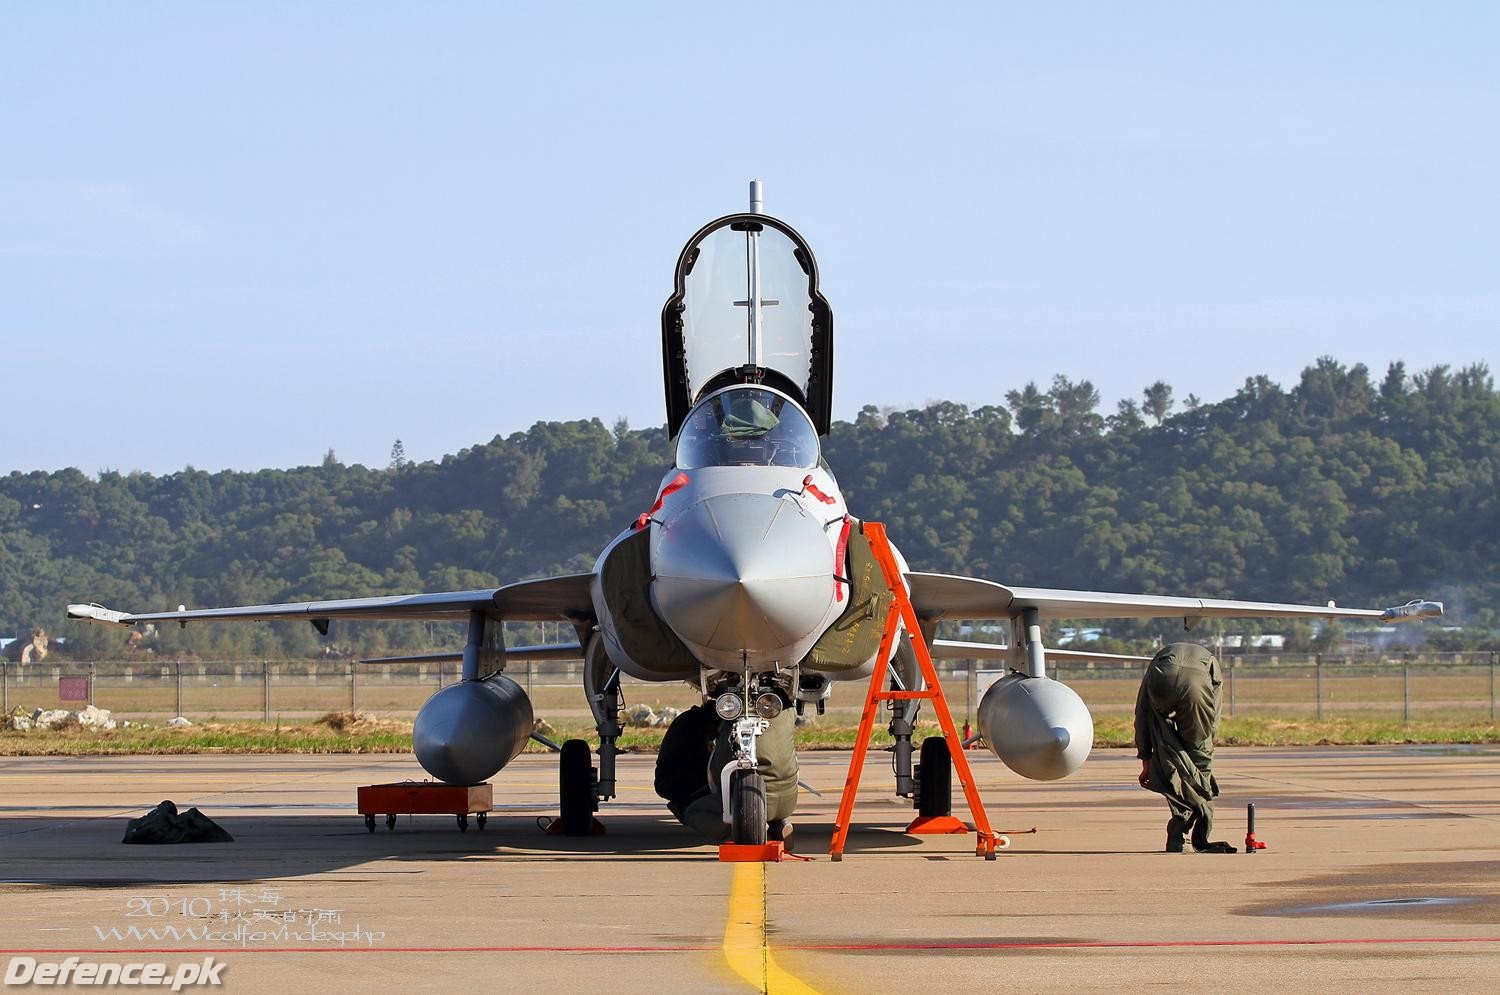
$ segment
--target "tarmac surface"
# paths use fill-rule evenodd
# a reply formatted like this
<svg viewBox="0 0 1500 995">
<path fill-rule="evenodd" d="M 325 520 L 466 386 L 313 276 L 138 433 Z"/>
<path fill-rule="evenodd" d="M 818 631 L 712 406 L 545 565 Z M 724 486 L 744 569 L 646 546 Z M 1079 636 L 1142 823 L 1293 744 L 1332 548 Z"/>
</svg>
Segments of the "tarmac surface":
<svg viewBox="0 0 1500 995">
<path fill-rule="evenodd" d="M 652 756 L 622 757 L 619 800 L 600 813 L 608 834 L 580 840 L 544 835 L 537 820 L 555 813 L 556 767 L 549 755 L 525 755 L 494 779 L 496 808 L 483 832 L 444 816 L 403 816 L 394 831 L 367 832 L 353 805 L 356 786 L 423 776 L 411 756 L 199 756 L 0 758 L 0 959 L 188 962 L 209 954 L 225 964 L 224 991 L 517 990 L 922 992 L 1110 988 L 1495 990 L 1500 987 L 1500 748 L 1492 747 L 1221 749 L 1218 837 L 1243 844 L 1246 801 L 1258 803 L 1258 834 L 1270 848 L 1255 855 L 1164 855 L 1165 803 L 1133 784 L 1138 765 L 1127 750 L 1098 751 L 1080 773 L 1059 784 L 1025 783 L 988 754 L 969 754 L 995 828 L 1025 830 L 991 863 L 973 856 L 973 836 L 905 836 L 912 809 L 892 797 L 887 754 L 875 753 L 865 771 L 846 858 L 835 864 L 825 856 L 849 754 L 804 754 L 802 778 L 824 795 L 803 793 L 794 842 L 807 863 L 724 864 L 673 821 L 651 791 Z M 236 836 L 236 843 L 153 847 L 120 845 L 126 821 L 166 798 L 200 808 Z"/>
</svg>

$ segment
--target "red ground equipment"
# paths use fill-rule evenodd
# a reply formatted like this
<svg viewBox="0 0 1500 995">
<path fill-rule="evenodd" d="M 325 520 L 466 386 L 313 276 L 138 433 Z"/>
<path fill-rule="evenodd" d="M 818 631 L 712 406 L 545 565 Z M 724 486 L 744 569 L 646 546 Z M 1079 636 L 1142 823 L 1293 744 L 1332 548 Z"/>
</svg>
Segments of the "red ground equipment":
<svg viewBox="0 0 1500 995">
<path fill-rule="evenodd" d="M 830 846 L 832 860 L 841 861 L 847 839 L 853 806 L 868 749 L 877 710 L 881 701 L 922 699 L 931 701 L 945 738 L 951 759 L 964 791 L 977 832 L 976 854 L 994 860 L 996 851 L 1009 843 L 991 829 L 953 718 L 884 529 L 881 523 L 865 522 L 863 530 L 893 598 L 869 688 Z M 926 690 L 884 690 L 893 645 L 903 622 L 918 660 Z M 908 831 L 916 833 L 968 833 L 968 827 L 950 815 L 915 820 Z"/>
</svg>

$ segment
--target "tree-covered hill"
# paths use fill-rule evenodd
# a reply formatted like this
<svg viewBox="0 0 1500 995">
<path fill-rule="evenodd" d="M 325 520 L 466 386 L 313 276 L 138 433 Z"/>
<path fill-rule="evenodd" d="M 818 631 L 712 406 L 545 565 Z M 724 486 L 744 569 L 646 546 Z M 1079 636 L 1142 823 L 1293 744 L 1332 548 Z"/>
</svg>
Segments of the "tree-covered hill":
<svg viewBox="0 0 1500 995">
<path fill-rule="evenodd" d="M 1218 403 L 1173 402 L 1171 387 L 1156 383 L 1106 416 L 1092 385 L 1058 376 L 1046 390 L 1031 384 L 977 410 L 946 402 L 907 412 L 864 408 L 853 422 L 836 423 L 824 451 L 857 514 L 885 522 L 914 568 L 969 573 L 1016 584 L 1298 601 L 1383 604 L 1418 596 L 1447 598 L 1454 621 L 1492 626 L 1500 587 L 1500 398 L 1487 367 L 1434 368 L 1411 377 L 1396 364 L 1377 383 L 1365 368 L 1322 359 L 1290 390 L 1259 376 Z M 110 655 L 120 647 L 121 632 L 61 622 L 63 605 L 81 598 L 138 610 L 479 587 L 538 575 L 587 569 L 603 545 L 650 503 L 670 459 L 664 429 L 607 428 L 596 420 L 544 424 L 425 464 L 396 459 L 384 470 L 342 465 L 331 453 L 321 466 L 251 472 L 149 474 L 13 473 L 0 480 L 0 634 L 17 635 L 38 624 L 69 638 L 71 653 Z M 174 648 L 224 656 L 318 652 L 311 626 L 194 626 L 161 637 Z M 344 626 L 333 637 L 367 651 L 423 642 L 422 627 Z"/>
</svg>

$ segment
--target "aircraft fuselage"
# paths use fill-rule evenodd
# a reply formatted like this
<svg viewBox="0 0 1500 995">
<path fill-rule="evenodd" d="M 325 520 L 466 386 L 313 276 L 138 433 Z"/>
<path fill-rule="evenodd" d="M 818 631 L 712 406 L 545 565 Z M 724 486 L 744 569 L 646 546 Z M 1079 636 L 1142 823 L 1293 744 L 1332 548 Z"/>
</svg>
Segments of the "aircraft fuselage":
<svg viewBox="0 0 1500 995">
<path fill-rule="evenodd" d="M 591 590 L 604 651 L 619 670 L 645 681 L 684 679 L 708 689 L 717 675 L 797 674 L 810 650 L 837 620 L 851 609 L 852 588 L 844 558 L 853 522 L 835 478 L 821 459 L 819 440 L 805 411 L 787 394 L 757 385 L 732 385 L 704 397 L 689 414 L 678 437 L 674 465 L 664 477 L 652 509 L 623 532 L 602 552 Z M 829 679 L 867 674 L 874 656 L 858 667 L 808 669 L 812 675 Z M 641 612 L 648 608 L 654 617 L 642 624 Z"/>
</svg>

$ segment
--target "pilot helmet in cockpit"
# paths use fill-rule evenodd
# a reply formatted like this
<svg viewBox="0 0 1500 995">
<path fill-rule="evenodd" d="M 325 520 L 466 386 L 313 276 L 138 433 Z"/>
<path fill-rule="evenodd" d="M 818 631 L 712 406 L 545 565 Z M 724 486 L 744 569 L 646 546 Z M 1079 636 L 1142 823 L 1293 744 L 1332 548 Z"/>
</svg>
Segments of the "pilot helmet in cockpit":
<svg viewBox="0 0 1500 995">
<path fill-rule="evenodd" d="M 813 468 L 818 460 L 818 439 L 810 420 L 797 404 L 778 392 L 761 387 L 737 386 L 722 390 L 703 400 L 688 416 L 678 440 L 677 466 L 683 470 L 709 466 L 775 466 Z"/>
</svg>

